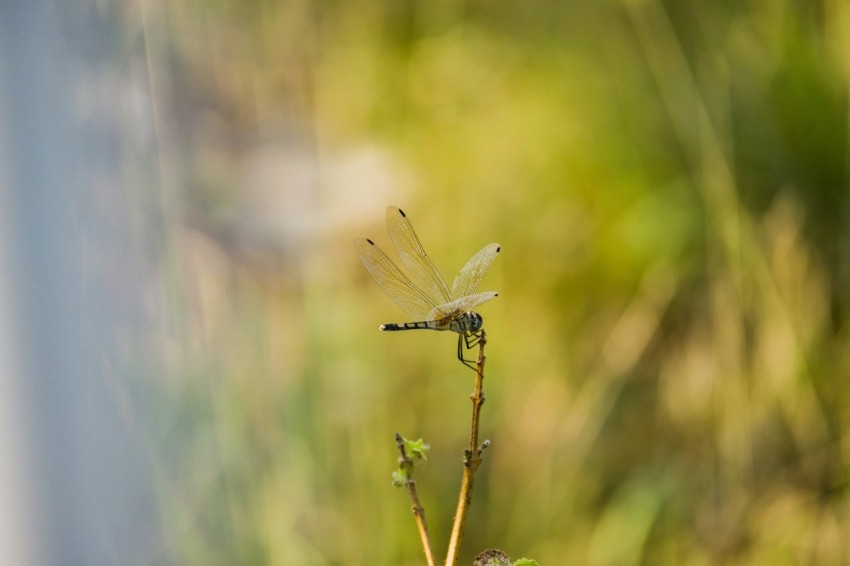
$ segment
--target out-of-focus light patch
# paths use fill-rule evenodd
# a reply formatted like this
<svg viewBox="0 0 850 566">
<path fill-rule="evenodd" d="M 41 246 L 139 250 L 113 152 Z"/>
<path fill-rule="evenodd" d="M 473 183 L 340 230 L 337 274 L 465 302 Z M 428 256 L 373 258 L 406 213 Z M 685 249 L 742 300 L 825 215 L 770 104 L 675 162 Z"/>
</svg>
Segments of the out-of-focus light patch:
<svg viewBox="0 0 850 566">
<path fill-rule="evenodd" d="M 698 424 L 708 422 L 712 406 L 714 378 L 718 370 L 708 328 L 702 328 L 702 332 L 694 332 L 692 336 L 684 337 L 685 342 L 681 349 L 669 349 L 660 373 L 660 388 L 663 405 L 673 421 L 681 425 Z"/>
<path fill-rule="evenodd" d="M 774 559 L 771 563 L 800 563 L 833 564 L 842 563 L 846 548 L 846 534 L 840 524 L 839 519 L 829 512 L 824 512 L 817 503 L 819 495 L 815 493 L 801 491 L 793 486 L 775 485 L 753 504 L 750 513 L 752 517 L 750 530 L 748 534 L 755 547 Z M 744 562 L 749 563 L 744 556 Z"/>
<path fill-rule="evenodd" d="M 830 31 L 824 34 L 833 57 L 845 74 L 845 81 L 850 81 L 850 5 L 843 2 L 835 2 L 824 5 L 825 13 L 821 24 Z"/>
<path fill-rule="evenodd" d="M 304 144 L 282 143 L 259 146 L 244 157 L 234 220 L 235 239 L 239 248 L 274 250 L 303 261 L 305 252 L 314 253 L 314 244 L 322 238 L 358 224 L 358 220 L 369 216 L 369 211 L 382 210 L 389 203 L 405 201 L 411 189 L 410 178 L 388 152 L 372 144 L 348 150 L 316 150 Z"/>
<path fill-rule="evenodd" d="M 231 301 L 228 284 L 231 265 L 221 247 L 202 233 L 189 229 L 180 232 L 180 237 L 186 263 L 185 268 L 182 272 L 187 289 L 186 297 L 194 317 L 193 321 L 206 347 L 214 347 L 215 340 L 223 325 L 227 325 L 230 318 L 228 307 Z"/>
<path fill-rule="evenodd" d="M 533 382 L 527 384 L 529 389 L 524 398 L 521 407 L 510 404 L 508 408 L 517 440 L 510 444 L 525 452 L 530 461 L 534 461 L 534 454 L 549 453 L 552 443 L 556 441 L 557 431 L 565 414 L 570 408 L 570 396 L 564 380 L 551 375 L 546 378 L 540 376 Z"/>
<path fill-rule="evenodd" d="M 304 142 L 292 142 L 259 146 L 245 155 L 242 162 L 241 188 L 237 197 L 234 232 L 238 247 L 269 249 L 291 256 L 298 256 L 316 235 L 319 201 L 317 197 L 318 176 L 318 163 L 315 151 Z"/>
<path fill-rule="evenodd" d="M 676 286 L 674 276 L 660 265 L 649 271 L 644 277 L 640 291 L 627 308 L 613 329 L 603 349 L 604 360 L 613 374 L 617 374 L 625 372 L 636 364 L 652 336 L 658 328 L 661 317 L 671 299 Z"/>
<path fill-rule="evenodd" d="M 402 204 L 410 199 L 414 188 L 413 176 L 389 150 L 378 145 L 370 144 L 346 149 L 324 152 L 320 156 L 320 180 L 321 184 L 323 224 L 326 232 L 333 233 L 342 228 L 360 225 L 363 219 L 375 216 L 375 212 L 382 213 L 385 207 L 392 204 Z"/>
<path fill-rule="evenodd" d="M 789 196 L 780 194 L 762 222 L 761 228 L 762 244 L 766 250 L 763 292 L 757 299 L 755 311 L 757 328 L 754 351 L 754 372 L 764 378 L 760 381 L 764 386 L 763 397 L 771 402 L 778 401 L 786 412 L 794 436 L 801 446 L 818 446 L 830 440 L 829 426 L 820 408 L 820 403 L 807 378 L 809 362 L 806 355 L 817 336 L 817 331 L 829 325 L 828 290 L 825 277 L 814 254 L 810 253 L 802 241 L 802 214 L 799 205 Z"/>
</svg>

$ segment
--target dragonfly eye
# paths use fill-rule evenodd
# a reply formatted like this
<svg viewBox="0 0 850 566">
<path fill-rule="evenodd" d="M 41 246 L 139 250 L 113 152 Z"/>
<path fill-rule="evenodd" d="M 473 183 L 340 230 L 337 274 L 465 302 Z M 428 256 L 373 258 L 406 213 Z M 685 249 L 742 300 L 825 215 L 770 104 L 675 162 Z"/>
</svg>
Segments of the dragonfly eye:
<svg viewBox="0 0 850 566">
<path fill-rule="evenodd" d="M 469 326 L 469 330 L 473 332 L 477 332 L 482 328 L 483 324 L 483 317 L 477 313 L 473 312 L 468 313 Z"/>
</svg>

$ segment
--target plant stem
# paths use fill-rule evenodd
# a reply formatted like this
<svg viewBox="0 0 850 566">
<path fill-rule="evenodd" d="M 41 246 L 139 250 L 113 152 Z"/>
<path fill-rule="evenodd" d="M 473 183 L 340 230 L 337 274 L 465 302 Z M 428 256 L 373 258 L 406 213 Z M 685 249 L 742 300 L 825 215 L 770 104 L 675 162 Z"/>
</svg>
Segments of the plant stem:
<svg viewBox="0 0 850 566">
<path fill-rule="evenodd" d="M 486 343 L 486 335 L 482 330 L 479 345 L 474 391 L 471 397 L 472 403 L 472 414 L 469 446 L 464 452 L 464 468 L 457 509 L 455 516 L 445 566 L 455 566 L 457 561 L 461 543 L 465 530 L 465 525 L 471 500 L 476 472 L 481 462 L 481 457 L 483 450 L 488 444 L 479 445 L 479 419 L 481 408 L 485 400 L 483 392 L 484 366 L 485 360 L 484 347 Z"/>
<path fill-rule="evenodd" d="M 425 517 L 425 511 L 419 500 L 416 488 L 416 484 L 413 478 L 413 462 L 407 454 L 402 436 L 396 432 L 396 440 L 401 456 L 401 462 L 406 471 L 405 487 L 411 500 L 412 510 L 419 533 L 428 566 L 436 566 L 430 536 Z"/>
</svg>

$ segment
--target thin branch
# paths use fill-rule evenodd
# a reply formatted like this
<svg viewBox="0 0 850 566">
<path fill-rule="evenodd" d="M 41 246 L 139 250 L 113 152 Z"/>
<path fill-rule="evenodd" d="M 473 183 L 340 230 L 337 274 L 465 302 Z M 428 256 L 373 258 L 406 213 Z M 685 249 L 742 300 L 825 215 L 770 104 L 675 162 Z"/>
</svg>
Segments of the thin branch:
<svg viewBox="0 0 850 566">
<path fill-rule="evenodd" d="M 475 474 L 480 464 L 483 450 L 489 446 L 489 440 L 479 445 L 479 420 L 481 408 L 485 400 L 483 392 L 484 366 L 486 358 L 484 352 L 484 347 L 486 343 L 486 335 L 482 329 L 479 342 L 475 384 L 472 396 L 472 414 L 469 446 L 464 452 L 464 468 L 460 493 L 452 531 L 445 566 L 456 566 L 461 543 L 465 530 L 465 525 L 471 501 L 475 478 Z"/>
<path fill-rule="evenodd" d="M 413 476 L 414 462 L 407 454 L 403 437 L 397 432 L 395 438 L 401 455 L 400 462 L 402 468 L 405 474 L 404 486 L 407 491 L 411 501 L 413 514 L 416 522 L 428 566 L 436 566 L 430 536 L 425 517 L 425 511 L 419 500 L 416 488 L 416 484 Z"/>
</svg>

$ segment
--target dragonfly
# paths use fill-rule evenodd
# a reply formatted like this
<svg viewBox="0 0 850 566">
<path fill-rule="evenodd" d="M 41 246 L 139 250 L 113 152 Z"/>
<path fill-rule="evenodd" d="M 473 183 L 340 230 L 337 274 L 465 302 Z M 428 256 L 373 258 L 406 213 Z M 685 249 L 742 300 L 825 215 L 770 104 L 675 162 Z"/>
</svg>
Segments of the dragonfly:
<svg viewBox="0 0 850 566">
<path fill-rule="evenodd" d="M 424 329 L 440 331 L 452 331 L 458 333 L 457 357 L 465 366 L 475 369 L 471 360 L 465 360 L 463 353 L 463 345 L 470 349 L 477 345 L 483 336 L 483 317 L 472 310 L 498 296 L 495 291 L 477 292 L 483 277 L 500 250 L 500 244 L 490 243 L 474 255 L 460 270 L 450 288 L 426 253 L 407 216 L 399 207 L 389 206 L 386 210 L 386 219 L 389 233 L 402 262 L 410 273 L 411 279 L 369 238 L 355 238 L 354 244 L 362 263 L 384 293 L 412 317 L 413 322 L 383 324 L 378 327 L 383 331 L 400 331 Z"/>
</svg>

